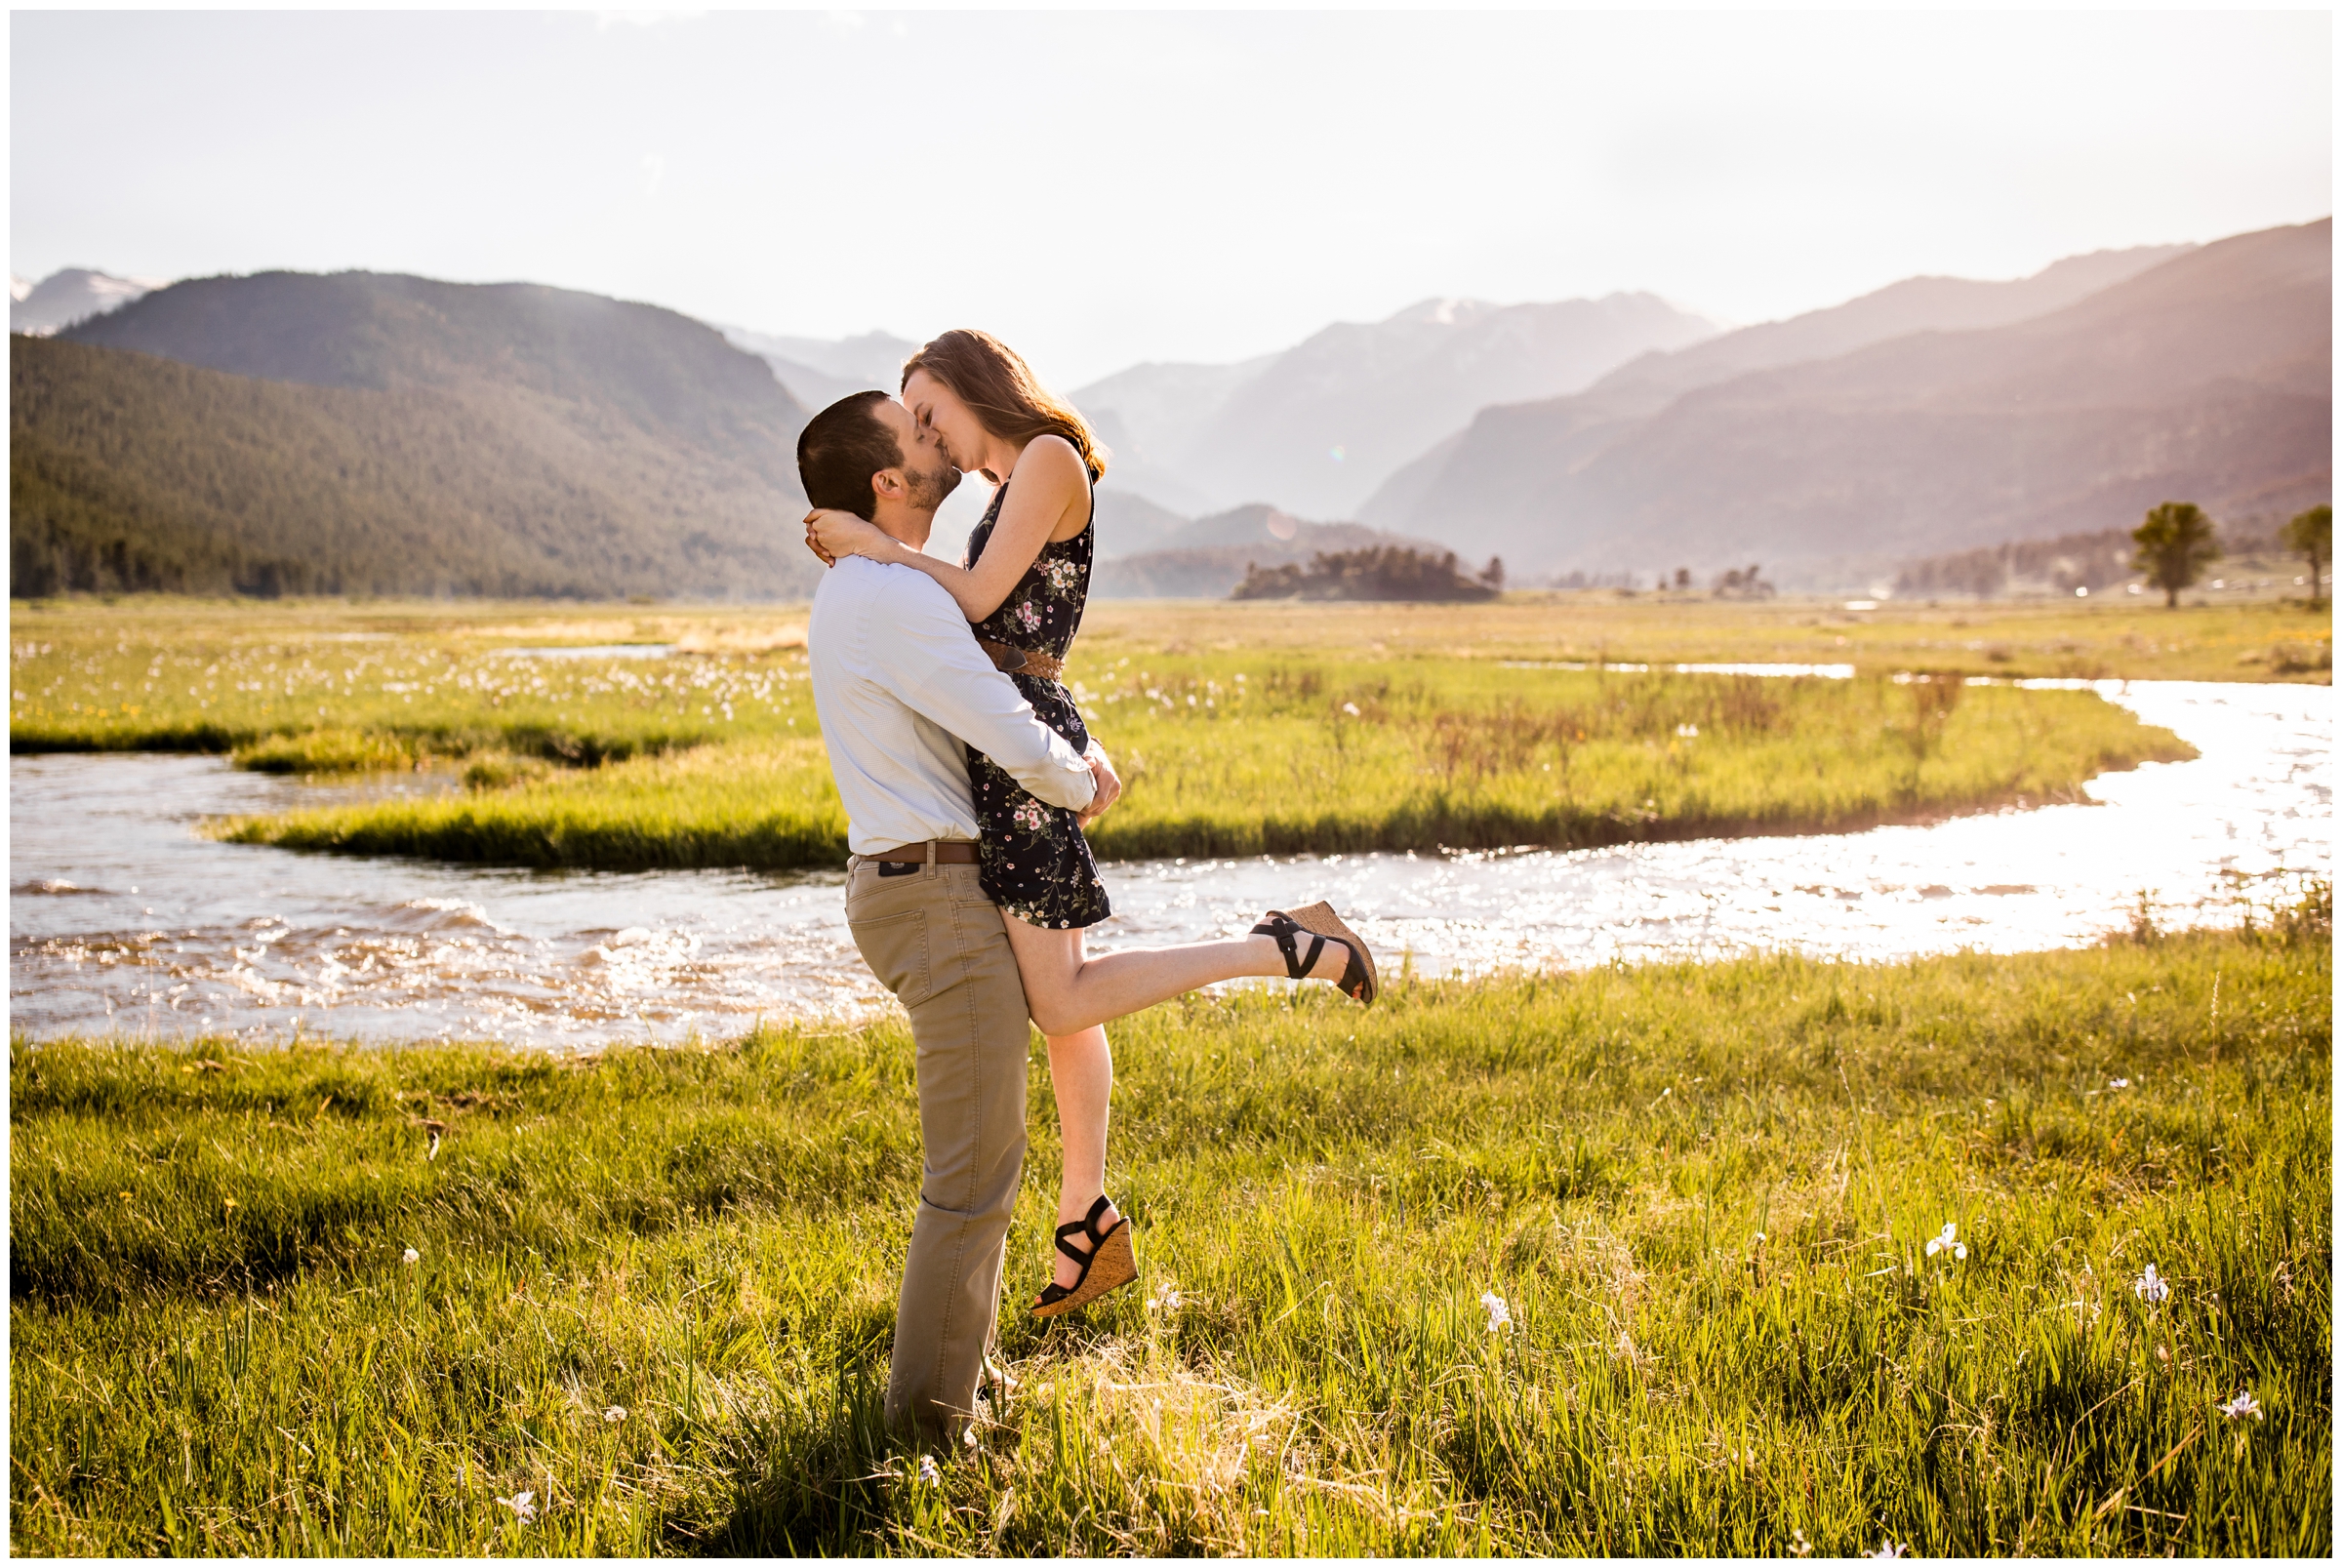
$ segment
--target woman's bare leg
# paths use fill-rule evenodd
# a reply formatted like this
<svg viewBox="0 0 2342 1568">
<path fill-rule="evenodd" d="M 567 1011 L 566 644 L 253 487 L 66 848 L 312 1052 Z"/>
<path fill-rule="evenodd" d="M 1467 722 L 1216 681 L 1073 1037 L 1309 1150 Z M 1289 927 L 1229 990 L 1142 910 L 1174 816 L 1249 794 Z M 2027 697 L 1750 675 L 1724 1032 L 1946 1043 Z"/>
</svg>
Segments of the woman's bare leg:
<svg viewBox="0 0 2342 1568">
<path fill-rule="evenodd" d="M 1133 949 L 1094 958 L 1085 955 L 1083 931 L 1038 928 L 1003 911 L 1003 921 L 1018 963 L 1032 1020 L 1050 1037 L 1070 1036 L 1210 984 L 1245 977 L 1283 977 L 1287 973 L 1282 954 L 1273 939 L 1262 935 L 1155 948 Z M 1311 972 L 1310 979 L 1339 980 L 1347 964 L 1347 948 L 1330 940 Z"/>
<path fill-rule="evenodd" d="M 1048 1041 L 1050 1068 L 1061 1126 L 1062 1171 L 1056 1225 L 1083 1221 L 1092 1202 L 1105 1191 L 1104 1173 L 1112 1082 L 1111 1051 L 1104 1027 L 1094 1026 L 1070 1035 L 1052 1036 Z M 1060 1252 L 1054 1252 L 1055 1282 L 1070 1289 L 1079 1274 L 1079 1266 Z M 1119 1220 L 1119 1211 L 1110 1207 L 1098 1226 L 1103 1232 Z"/>
<path fill-rule="evenodd" d="M 1063 1157 L 1057 1225 L 1084 1220 L 1093 1201 L 1104 1192 L 1104 1173 L 1113 1065 L 1103 1023 L 1215 982 L 1253 976 L 1284 976 L 1283 955 L 1273 940 L 1263 936 L 1116 953 L 1094 959 L 1086 956 L 1084 931 L 1034 927 L 1004 911 L 1003 922 L 1019 964 L 1031 1016 L 1048 1036 L 1052 1080 L 1060 1117 Z M 1311 977 L 1335 980 L 1344 972 L 1347 951 L 1339 942 L 1329 942 Z M 1081 1266 L 1053 1248 L 1054 1280 L 1070 1289 Z M 1102 1232 L 1118 1221 L 1119 1212 L 1110 1206 L 1098 1225 Z"/>
</svg>

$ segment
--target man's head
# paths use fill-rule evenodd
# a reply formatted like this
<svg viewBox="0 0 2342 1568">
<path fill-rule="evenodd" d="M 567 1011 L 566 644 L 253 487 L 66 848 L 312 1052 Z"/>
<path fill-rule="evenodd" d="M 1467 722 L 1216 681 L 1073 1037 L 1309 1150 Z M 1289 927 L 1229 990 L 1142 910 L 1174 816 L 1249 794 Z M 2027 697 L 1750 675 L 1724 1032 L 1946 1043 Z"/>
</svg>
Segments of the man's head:
<svg viewBox="0 0 2342 1568">
<path fill-rule="evenodd" d="M 812 505 L 852 512 L 914 545 L 923 544 L 934 513 L 961 478 L 933 439 L 923 436 L 902 404 L 882 391 L 853 393 L 817 413 L 799 435 L 797 453 L 801 481 Z M 906 529 L 916 529 L 917 539 L 908 539 Z"/>
</svg>

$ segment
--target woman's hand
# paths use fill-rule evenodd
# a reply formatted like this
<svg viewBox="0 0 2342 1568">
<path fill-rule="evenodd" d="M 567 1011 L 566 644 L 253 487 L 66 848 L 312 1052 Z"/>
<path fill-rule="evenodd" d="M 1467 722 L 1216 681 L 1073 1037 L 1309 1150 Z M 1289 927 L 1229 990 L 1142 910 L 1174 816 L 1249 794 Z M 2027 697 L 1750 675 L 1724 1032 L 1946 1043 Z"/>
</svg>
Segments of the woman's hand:
<svg viewBox="0 0 2342 1568">
<path fill-rule="evenodd" d="M 1077 816 L 1077 825 L 1085 828 L 1114 804 L 1122 791 L 1122 784 L 1105 750 L 1093 739 L 1085 755 L 1089 763 L 1096 785 L 1096 793 L 1089 808 Z"/>
<path fill-rule="evenodd" d="M 854 555 L 883 559 L 883 551 L 896 543 L 873 524 L 850 512 L 817 507 L 805 519 L 808 546 L 832 566 L 839 557 Z"/>
</svg>

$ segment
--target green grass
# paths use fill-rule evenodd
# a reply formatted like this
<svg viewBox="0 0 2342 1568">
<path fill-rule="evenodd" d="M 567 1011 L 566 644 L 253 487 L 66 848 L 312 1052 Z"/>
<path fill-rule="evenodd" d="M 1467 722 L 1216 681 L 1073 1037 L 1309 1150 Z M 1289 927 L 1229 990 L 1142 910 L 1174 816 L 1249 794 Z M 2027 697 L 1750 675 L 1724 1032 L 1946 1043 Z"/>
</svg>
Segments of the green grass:
<svg viewBox="0 0 2342 1568">
<path fill-rule="evenodd" d="M 730 740 L 804 736 L 816 731 L 801 657 L 803 616 L 740 626 L 694 618 L 549 615 L 541 607 L 497 606 L 461 612 L 356 610 L 328 601 L 281 608 L 165 601 L 15 612 L 12 623 L 12 751 L 97 750 L 233 751 L 242 765 L 278 772 L 343 771 L 504 752 L 585 766 Z M 510 647 L 680 641 L 707 650 L 664 660 L 511 658 Z"/>
<path fill-rule="evenodd" d="M 1510 669 L 1456 660 L 1342 664 L 1330 660 L 1188 655 L 1108 666 L 1077 687 L 1094 730 L 1114 749 L 1128 786 L 1123 801 L 1089 831 L 1103 859 L 1610 843 L 1766 831 L 1842 830 L 2016 802 L 2069 799 L 2098 771 L 2194 754 L 2182 742 L 2088 693 L 1830 680 Z M 790 866 L 843 863 L 845 824 L 819 741 L 744 742 L 533 779 L 457 798 L 388 800 L 222 823 L 215 829 L 237 840 L 291 848 L 552 866 Z"/>
<path fill-rule="evenodd" d="M 2182 612 L 2017 608 L 1960 615 L 1904 608 L 1890 625 L 1814 606 L 1739 606 L 1583 595 L 1477 606 L 1099 605 L 1070 669 L 1076 695 L 1130 784 L 1126 800 L 1092 832 L 1098 854 L 1110 858 L 1595 844 L 1750 832 L 1827 831 L 2069 797 L 2099 771 L 2193 754 L 2172 737 L 2087 694 L 1888 683 L 1892 667 L 2043 673 L 2270 674 L 2272 648 L 2306 646 L 2314 617 L 2265 603 Z M 843 820 L 822 764 L 801 642 L 791 612 L 305 603 L 259 606 L 147 601 L 21 610 L 12 649 L 14 748 L 231 749 L 242 766 L 292 773 L 463 764 L 470 791 L 461 799 L 392 800 L 222 825 L 235 837 L 288 847 L 547 866 L 800 866 L 843 860 Z M 1542 667 L 1598 657 L 1638 662 L 1852 661 L 1871 672 L 1852 682 Z M 662 659 L 516 660 L 510 647 L 651 641 L 685 650 Z M 1952 643 L 1918 633 L 1961 629 L 2009 638 L 2015 625 L 2032 641 Z"/>
<path fill-rule="evenodd" d="M 317 730 L 374 731 L 398 741 L 412 758 L 501 748 L 569 761 L 730 739 L 805 734 L 813 715 L 800 676 L 804 610 L 380 601 L 211 601 L 153 596 L 118 602 L 46 601 L 12 608 L 12 749 L 226 750 Z M 1076 677 L 1117 665 L 1121 658 L 1211 653 L 1338 660 L 1607 660 L 1620 663 L 1843 663 L 1891 671 L 1921 669 L 2000 675 L 2331 682 L 2314 656 L 2331 643 L 2331 611 L 2294 603 L 2226 602 L 2169 612 L 2133 603 L 1945 605 L 1892 604 L 1878 612 L 1845 612 L 1837 601 L 1783 600 L 1745 604 L 1648 596 L 1519 594 L 1480 606 L 1104 601 L 1091 607 L 1072 663 Z M 694 655 L 662 671 L 658 691 L 620 686 L 610 671 L 646 673 L 640 664 L 512 662 L 498 651 L 515 645 L 679 642 Z"/>
<path fill-rule="evenodd" d="M 1144 1285 L 1054 1328 L 1005 1318 L 1017 1388 L 931 1485 L 875 1429 L 894 1291 L 919 1167 L 907 1031 L 769 1028 L 722 1045 L 557 1059 L 483 1048 L 16 1041 L 11 1054 L 11 1547 L 22 1552 L 1765 1553 L 1909 1545 L 1914 1552 L 2323 1554 L 2331 1549 L 2331 899 L 2322 919 L 2047 954 L 1854 966 L 1774 957 L 1462 984 L 1398 980 L 1376 1008 L 1254 990 L 1151 1010 L 1119 1025 L 1113 1188 L 1138 1225 Z M 1027 1186 L 1013 1237 L 1012 1301 L 1043 1279 L 1053 1119 L 1036 1052 Z M 2249 1387 L 2266 1419 L 2228 1421 L 2214 1406 Z M 1970 1250 L 1962 1263 L 1922 1251 L 1948 1221 Z M 2131 1287 L 2151 1262 L 2173 1289 L 2152 1307 Z M 527 1490 L 542 1511 L 526 1524 L 497 1499 Z M 1479 1295 L 1507 1302 L 1512 1327 L 1490 1333 Z"/>
<path fill-rule="evenodd" d="M 1936 670 L 1999 676 L 2238 681 L 2280 680 L 2330 684 L 2331 607 L 2220 594 L 2174 612 L 2137 599 L 1967 604 L 1890 601 L 1875 611 L 1848 611 L 1842 601 L 1800 598 L 1740 603 L 1673 594 L 1513 593 L 1494 606 L 1181 602 L 1095 604 L 1085 618 L 1081 647 L 1094 659 L 1154 650 L 1301 651 L 1339 656 L 1413 655 L 1497 660 L 1600 660 L 1629 663 L 1851 663 L 1867 670 Z"/>
</svg>

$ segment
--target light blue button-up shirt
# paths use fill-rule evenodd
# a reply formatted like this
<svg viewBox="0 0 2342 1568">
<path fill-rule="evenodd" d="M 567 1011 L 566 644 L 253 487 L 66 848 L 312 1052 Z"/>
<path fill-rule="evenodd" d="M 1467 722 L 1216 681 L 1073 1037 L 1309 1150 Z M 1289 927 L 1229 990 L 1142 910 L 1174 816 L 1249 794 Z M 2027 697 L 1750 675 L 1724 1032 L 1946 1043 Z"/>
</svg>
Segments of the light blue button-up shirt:
<svg viewBox="0 0 2342 1568">
<path fill-rule="evenodd" d="M 819 720 L 848 822 L 848 848 L 864 856 L 932 839 L 975 840 L 979 835 L 961 742 L 978 748 L 1042 802 L 1078 811 L 1090 805 L 1097 785 L 1084 757 L 1039 719 L 1009 677 L 993 667 L 949 591 L 914 569 L 847 556 L 827 572 L 814 597 L 808 632 L 809 666 Z"/>
</svg>

